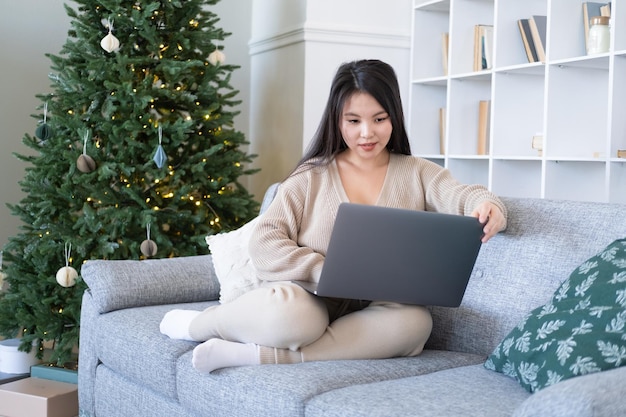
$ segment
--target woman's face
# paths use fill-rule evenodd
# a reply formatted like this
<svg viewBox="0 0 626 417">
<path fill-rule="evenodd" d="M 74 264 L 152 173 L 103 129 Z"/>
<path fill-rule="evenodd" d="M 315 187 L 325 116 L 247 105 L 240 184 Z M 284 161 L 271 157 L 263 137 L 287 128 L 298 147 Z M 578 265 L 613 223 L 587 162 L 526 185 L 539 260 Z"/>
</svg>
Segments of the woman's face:
<svg viewBox="0 0 626 417">
<path fill-rule="evenodd" d="M 350 151 L 358 157 L 366 159 L 374 159 L 379 156 L 386 153 L 386 147 L 389 141 L 393 129 L 389 115 L 378 102 L 374 97 L 366 93 L 355 93 L 346 100 L 342 113 L 340 126 L 342 137 Z"/>
</svg>

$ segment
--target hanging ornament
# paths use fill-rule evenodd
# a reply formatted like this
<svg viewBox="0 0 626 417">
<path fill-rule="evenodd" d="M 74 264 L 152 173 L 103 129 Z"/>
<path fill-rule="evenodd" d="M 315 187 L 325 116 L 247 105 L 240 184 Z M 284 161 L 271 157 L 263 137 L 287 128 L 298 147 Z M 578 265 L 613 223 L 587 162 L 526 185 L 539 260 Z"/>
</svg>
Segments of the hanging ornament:
<svg viewBox="0 0 626 417">
<path fill-rule="evenodd" d="M 213 52 L 209 54 L 208 59 L 209 63 L 210 63 L 215 66 L 216 66 L 225 62 L 225 55 L 223 52 L 218 49 L 217 49 L 213 51 Z"/>
<path fill-rule="evenodd" d="M 69 263 L 71 255 L 71 243 L 66 243 L 65 248 L 64 255 L 65 253 L 66 266 L 59 269 L 56 274 L 56 279 L 59 285 L 66 288 L 74 286 L 78 277 L 78 273 L 73 267 L 69 266 Z"/>
<path fill-rule="evenodd" d="M 7 275 L 7 274 L 3 272 L 3 265 L 2 267 L 3 261 L 3 251 L 0 251 L 0 292 L 2 291 L 4 280 L 6 279 Z"/>
<path fill-rule="evenodd" d="M 51 138 L 53 133 L 52 129 L 47 123 L 47 101 L 44 105 L 44 116 L 43 123 L 36 128 L 35 135 L 39 140 L 45 141 Z"/>
<path fill-rule="evenodd" d="M 162 130 L 161 126 L 159 126 L 158 131 L 159 140 L 159 144 L 154 155 L 153 160 L 157 166 L 158 168 L 162 168 L 167 160 L 167 156 L 162 146 Z"/>
<path fill-rule="evenodd" d="M 84 136 L 83 152 L 78 158 L 76 163 L 77 167 L 81 172 L 86 173 L 93 172 L 96 168 L 96 164 L 94 160 L 90 156 L 86 154 L 87 142 L 89 134 L 87 131 Z"/>
<path fill-rule="evenodd" d="M 113 26 L 112 20 L 108 19 L 105 25 L 109 30 L 108 34 L 101 40 L 100 44 L 102 48 L 106 51 L 110 53 L 118 50 L 120 46 L 119 40 L 112 34 Z"/>
<path fill-rule="evenodd" d="M 156 244 L 153 240 L 150 239 L 150 229 L 151 225 L 147 224 L 146 228 L 147 234 L 147 239 L 142 242 L 140 246 L 140 249 L 143 255 L 147 257 L 151 257 L 157 254 L 158 248 Z"/>
</svg>

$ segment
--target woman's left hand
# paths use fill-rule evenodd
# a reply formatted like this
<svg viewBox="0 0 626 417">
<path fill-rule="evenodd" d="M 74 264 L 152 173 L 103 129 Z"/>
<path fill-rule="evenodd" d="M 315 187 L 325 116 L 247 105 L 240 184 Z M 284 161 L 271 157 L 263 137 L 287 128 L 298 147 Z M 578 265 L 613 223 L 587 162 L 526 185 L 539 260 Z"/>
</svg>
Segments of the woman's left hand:
<svg viewBox="0 0 626 417">
<path fill-rule="evenodd" d="M 481 242 L 485 243 L 492 237 L 502 230 L 503 230 L 506 224 L 506 219 L 498 206 L 488 201 L 484 201 L 475 208 L 471 215 L 472 216 L 478 218 L 479 222 L 484 225 L 483 231 L 484 235 Z"/>
</svg>

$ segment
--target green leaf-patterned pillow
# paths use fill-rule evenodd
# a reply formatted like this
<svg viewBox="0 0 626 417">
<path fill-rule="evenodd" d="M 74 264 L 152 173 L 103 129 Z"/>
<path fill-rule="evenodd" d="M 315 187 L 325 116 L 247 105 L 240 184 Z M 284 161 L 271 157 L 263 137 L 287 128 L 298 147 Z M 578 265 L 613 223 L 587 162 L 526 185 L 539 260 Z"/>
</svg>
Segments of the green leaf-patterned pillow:
<svg viewBox="0 0 626 417">
<path fill-rule="evenodd" d="M 559 288 L 548 303 L 531 311 L 494 350 L 485 363 L 485 367 L 515 378 L 527 391 L 534 392 L 565 379 L 626 365 L 626 238 L 613 242 L 600 253 L 581 264 Z"/>
</svg>

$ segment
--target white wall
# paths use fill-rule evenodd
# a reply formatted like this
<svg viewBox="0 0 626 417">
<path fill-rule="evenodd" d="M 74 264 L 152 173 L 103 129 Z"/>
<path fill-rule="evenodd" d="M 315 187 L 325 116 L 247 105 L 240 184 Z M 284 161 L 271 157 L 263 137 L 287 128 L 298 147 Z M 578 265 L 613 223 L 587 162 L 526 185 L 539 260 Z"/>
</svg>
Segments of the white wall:
<svg viewBox="0 0 626 417">
<path fill-rule="evenodd" d="M 23 178 L 26 165 L 12 156 L 13 152 L 30 153 L 30 149 L 23 145 L 21 141 L 26 132 L 34 134 L 37 121 L 29 116 L 40 112 L 36 109 L 41 103 L 34 95 L 51 91 L 48 76 L 50 69 L 50 60 L 43 54 L 48 53 L 58 54 L 65 40 L 70 23 L 61 0 L 28 0 L 30 1 L 11 2 L 5 6 L 0 14 L 0 51 L 2 51 L 2 70 L 0 74 L 0 101 L 2 105 L 0 113 L 0 125 L 2 129 L 0 159 L 0 245 L 4 247 L 9 237 L 16 234 L 21 221 L 18 217 L 12 216 L 5 204 L 9 203 L 16 204 L 24 197 L 17 182 Z"/>
<path fill-rule="evenodd" d="M 410 10 L 412 0 L 395 0 L 381 5 L 379 0 L 253 0 L 252 38 L 250 44 L 252 82 L 251 95 L 250 131 L 252 142 L 251 150 L 259 155 L 257 162 L 262 171 L 250 179 L 251 191 L 261 193 L 270 183 L 282 180 L 301 157 L 316 129 L 326 102 L 331 80 L 338 66 L 345 61 L 366 58 L 382 59 L 395 67 L 401 87 L 406 86 L 403 96 L 406 110 L 408 102 L 408 81 L 411 19 Z M 276 10 L 291 11 L 287 16 Z"/>
<path fill-rule="evenodd" d="M 2 127 L 0 159 L 0 247 L 4 247 L 10 237 L 17 233 L 21 220 L 11 214 L 6 203 L 17 204 L 24 196 L 18 183 L 23 178 L 26 165 L 13 156 L 12 152 L 29 153 L 30 149 L 23 145 L 21 141 L 26 132 L 33 134 L 37 121 L 29 116 L 40 112 L 36 109 L 41 103 L 36 99 L 35 94 L 44 94 L 51 91 L 48 75 L 50 71 L 50 62 L 45 53 L 58 54 L 66 41 L 70 20 L 65 12 L 64 3 L 75 6 L 70 0 L 28 0 L 7 2 L 0 16 L 0 50 L 2 54 L 2 70 L 0 74 L 0 123 Z M 218 24 L 232 34 L 224 43 L 227 62 L 243 66 L 232 77 L 232 85 L 240 91 L 239 99 L 243 102 L 238 108 L 242 113 L 235 119 L 236 127 L 247 135 L 248 131 L 250 78 L 248 46 L 251 30 L 252 0 L 223 0 L 212 9 L 222 18 Z"/>
</svg>

